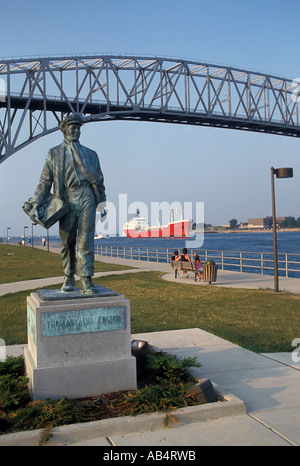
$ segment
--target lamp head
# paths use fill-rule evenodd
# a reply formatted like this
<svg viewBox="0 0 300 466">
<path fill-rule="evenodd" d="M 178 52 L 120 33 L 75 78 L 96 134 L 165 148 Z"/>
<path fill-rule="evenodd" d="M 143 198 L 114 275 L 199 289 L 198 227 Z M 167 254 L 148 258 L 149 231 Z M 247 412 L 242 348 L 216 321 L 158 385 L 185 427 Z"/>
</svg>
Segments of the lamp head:
<svg viewBox="0 0 300 466">
<path fill-rule="evenodd" d="M 274 169 L 274 173 L 276 176 L 276 178 L 292 178 L 293 176 L 293 168 L 277 168 L 279 169 Z"/>
</svg>

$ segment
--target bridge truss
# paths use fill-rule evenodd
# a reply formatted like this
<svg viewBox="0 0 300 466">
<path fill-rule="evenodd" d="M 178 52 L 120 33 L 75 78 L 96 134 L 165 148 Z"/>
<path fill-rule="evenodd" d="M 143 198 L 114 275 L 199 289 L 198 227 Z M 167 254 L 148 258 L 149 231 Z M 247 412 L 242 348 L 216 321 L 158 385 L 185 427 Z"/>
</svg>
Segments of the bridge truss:
<svg viewBox="0 0 300 466">
<path fill-rule="evenodd" d="M 299 99 L 295 98 L 295 83 L 291 80 L 236 68 L 176 59 L 126 56 L 95 56 L 46 57 L 33 59 L 8 60 L 0 62 L 0 163 L 17 151 L 41 137 L 57 130 L 60 121 L 69 113 L 81 113 L 85 122 L 111 120 L 137 120 L 209 126 L 253 131 L 297 137 L 300 137 Z"/>
</svg>

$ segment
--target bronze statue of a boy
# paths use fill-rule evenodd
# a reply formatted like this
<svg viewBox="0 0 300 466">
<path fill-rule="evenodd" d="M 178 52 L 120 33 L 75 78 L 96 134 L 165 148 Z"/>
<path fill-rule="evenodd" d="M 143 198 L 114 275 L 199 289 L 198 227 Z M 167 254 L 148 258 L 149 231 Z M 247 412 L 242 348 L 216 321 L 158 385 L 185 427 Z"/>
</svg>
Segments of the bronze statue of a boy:
<svg viewBox="0 0 300 466">
<path fill-rule="evenodd" d="M 96 209 L 97 205 L 106 201 L 104 181 L 97 153 L 79 143 L 82 121 L 81 115 L 71 114 L 62 121 L 60 128 L 64 135 L 63 143 L 49 150 L 39 182 L 33 197 L 29 201 L 32 207 L 29 213 L 31 220 L 36 221 L 42 214 L 41 208 L 48 198 L 53 184 L 54 196 L 68 204 L 68 211 L 59 221 L 59 229 L 62 245 L 61 249 L 62 259 L 65 276 L 61 290 L 65 292 L 73 291 L 75 280 L 74 276 L 77 263 L 77 274 L 80 278 L 80 288 L 82 292 L 90 294 L 98 292 L 92 281 L 94 273 L 94 241 Z M 78 246 L 78 253 L 76 262 L 76 239 Z"/>
</svg>

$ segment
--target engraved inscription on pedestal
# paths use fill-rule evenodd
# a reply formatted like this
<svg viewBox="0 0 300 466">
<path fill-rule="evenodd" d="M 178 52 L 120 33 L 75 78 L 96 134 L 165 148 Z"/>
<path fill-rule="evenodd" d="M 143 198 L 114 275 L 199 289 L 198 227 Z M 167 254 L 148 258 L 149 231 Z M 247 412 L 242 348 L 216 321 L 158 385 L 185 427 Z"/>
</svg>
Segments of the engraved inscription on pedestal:
<svg viewBox="0 0 300 466">
<path fill-rule="evenodd" d="M 108 308 L 103 308 L 65 311 L 46 313 L 45 311 L 42 315 L 42 336 L 47 337 L 63 335 L 68 335 L 92 332 L 97 332 L 119 330 L 125 329 L 125 307 L 112 307 Z"/>
</svg>

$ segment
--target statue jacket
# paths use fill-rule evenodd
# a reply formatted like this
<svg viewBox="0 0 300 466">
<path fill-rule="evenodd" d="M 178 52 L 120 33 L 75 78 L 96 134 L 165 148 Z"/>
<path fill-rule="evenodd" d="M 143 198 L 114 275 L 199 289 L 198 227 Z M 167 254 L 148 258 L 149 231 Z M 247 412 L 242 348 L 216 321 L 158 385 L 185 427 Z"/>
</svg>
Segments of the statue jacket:
<svg viewBox="0 0 300 466">
<path fill-rule="evenodd" d="M 64 196 L 65 186 L 64 182 L 65 162 L 65 144 L 63 143 L 49 150 L 46 159 L 36 191 L 32 199 L 32 203 L 40 206 L 43 205 L 49 194 L 53 184 L 53 194 L 58 198 L 64 200 Z M 80 146 L 84 154 L 84 164 L 86 169 L 91 175 L 94 181 L 91 185 L 95 195 L 97 205 L 106 200 L 104 181 L 103 174 L 100 167 L 100 163 L 96 152 L 86 147 Z"/>
</svg>

